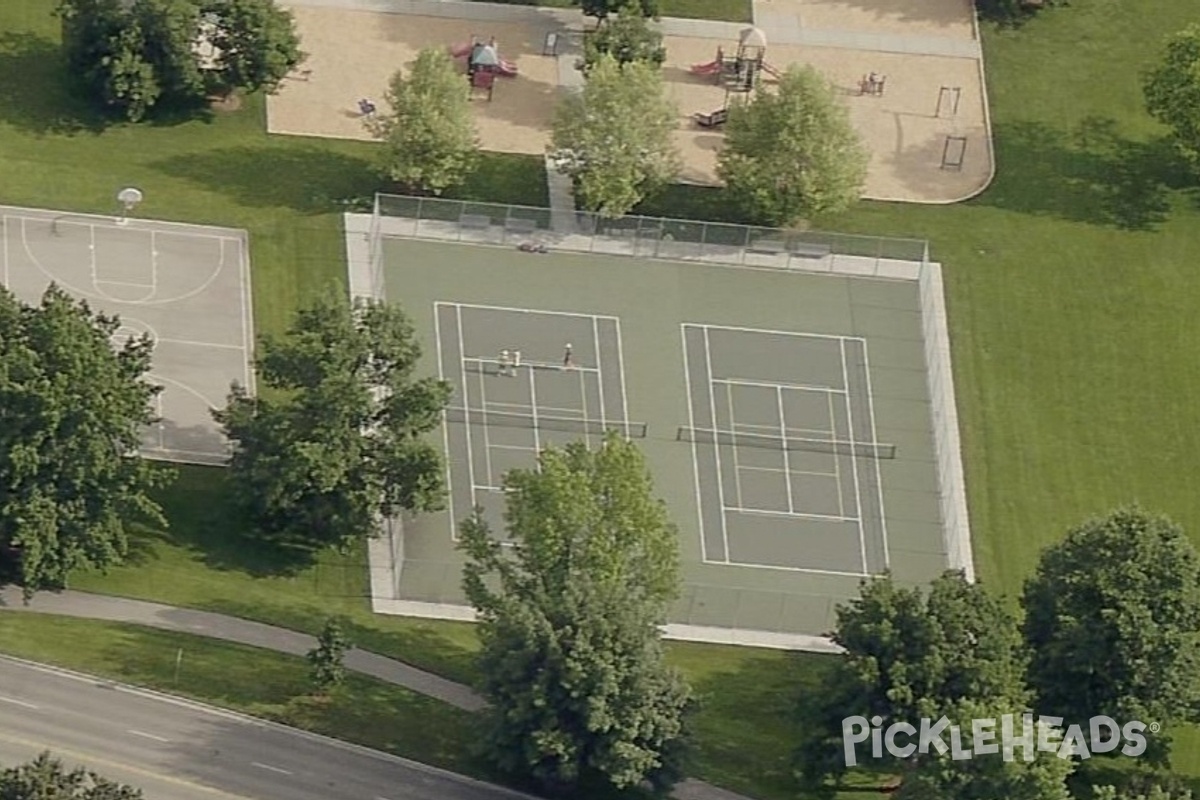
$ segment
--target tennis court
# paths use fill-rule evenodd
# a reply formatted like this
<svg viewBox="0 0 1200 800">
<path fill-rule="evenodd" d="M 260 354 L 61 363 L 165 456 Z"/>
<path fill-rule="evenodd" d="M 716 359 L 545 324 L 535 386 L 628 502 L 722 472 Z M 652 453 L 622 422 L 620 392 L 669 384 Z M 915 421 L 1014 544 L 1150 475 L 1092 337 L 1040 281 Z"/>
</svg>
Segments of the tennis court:
<svg viewBox="0 0 1200 800">
<path fill-rule="evenodd" d="M 540 450 L 578 440 L 597 445 L 607 429 L 642 438 L 646 425 L 629 422 L 623 371 L 620 325 L 617 318 L 568 312 L 435 302 L 435 319 L 439 374 L 454 387 L 454 399 L 446 413 L 445 440 L 451 497 L 450 522 L 452 531 L 477 508 L 481 508 L 496 533 L 503 535 L 503 477 L 509 470 L 534 468 Z"/>
<path fill-rule="evenodd" d="M 469 620 L 456 533 L 473 508 L 481 508 L 497 537 L 505 538 L 503 476 L 510 469 L 534 467 L 539 449 L 579 440 L 595 445 L 607 429 L 632 437 L 645 455 L 656 489 L 678 529 L 683 587 L 666 632 L 676 638 L 827 650 L 838 605 L 857 597 L 863 577 L 890 571 L 901 585 L 919 585 L 964 562 L 939 475 L 946 453 L 935 440 L 935 387 L 926 335 L 931 323 L 921 299 L 941 289 L 921 279 L 922 264 L 876 263 L 873 276 L 851 254 L 811 260 L 811 268 L 777 268 L 615 255 L 599 240 L 586 252 L 524 252 L 512 244 L 441 241 L 474 231 L 400 222 L 400 232 L 376 239 L 379 269 L 358 286 L 401 303 L 426 342 L 425 369 L 451 383 L 454 393 L 441 431 L 450 495 L 447 511 L 402 520 L 372 552 L 372 568 L 389 572 L 372 604 L 380 612 Z"/>
<path fill-rule="evenodd" d="M 138 219 L 119 220 L 113 217 L 0 206 L 0 262 L 3 284 L 25 303 L 36 304 L 52 282 L 96 311 L 119 317 L 121 326 L 114 336 L 118 342 L 148 333 L 155 343 L 148 381 L 165 387 L 156 399 L 158 421 L 143 432 L 141 453 L 150 458 L 185 463 L 220 464 L 228 459 L 228 443 L 211 416 L 211 409 L 223 406 L 232 381 L 253 389 L 252 352 L 253 335 L 246 233 L 238 230 Z"/>
<path fill-rule="evenodd" d="M 863 338 L 700 325 L 683 325 L 683 347 L 688 383 L 689 425 L 679 430 L 679 439 L 692 443 L 703 560 L 711 563 L 865 576 L 884 572 L 888 566 L 886 528 L 878 457 L 893 454 L 895 449 L 877 444 L 866 345 Z"/>
</svg>

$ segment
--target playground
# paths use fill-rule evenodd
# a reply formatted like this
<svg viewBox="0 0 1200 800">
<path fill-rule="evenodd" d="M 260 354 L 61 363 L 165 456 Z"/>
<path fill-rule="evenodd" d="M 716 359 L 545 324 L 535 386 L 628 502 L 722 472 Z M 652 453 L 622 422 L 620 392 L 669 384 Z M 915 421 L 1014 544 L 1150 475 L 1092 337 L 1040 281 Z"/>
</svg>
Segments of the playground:
<svg viewBox="0 0 1200 800">
<path fill-rule="evenodd" d="M 969 55 L 975 44 L 957 12 L 963 0 L 941 0 L 927 14 L 903 0 L 878 0 L 891 11 L 874 16 L 861 12 L 846 18 L 864 25 L 884 19 L 886 31 L 805 30 L 802 35 L 819 43 L 798 43 L 799 22 L 835 25 L 838 3 L 800 0 L 763 0 L 763 16 L 780 21 L 781 34 L 739 25 L 712 23 L 710 38 L 674 35 L 670 20 L 664 21 L 667 58 L 662 70 L 667 93 L 678 109 L 679 122 L 675 137 L 681 158 L 680 181 L 704 185 L 716 184 L 716 157 L 724 140 L 720 122 L 725 110 L 760 83 L 770 87 L 779 73 L 795 62 L 812 65 L 828 78 L 845 99 L 852 120 L 871 156 L 864 196 L 871 199 L 937 203 L 963 200 L 985 187 L 992 173 L 992 158 L 980 61 Z M 520 6 L 445 3 L 427 6 L 413 3 L 418 13 L 390 13 L 302 4 L 291 6 L 309 59 L 268 102 L 268 130 L 276 133 L 370 140 L 364 121 L 373 107 L 387 113 L 383 97 L 389 78 L 426 46 L 442 46 L 455 57 L 471 93 L 480 143 L 485 150 L 542 155 L 548 144 L 555 105 L 563 89 L 583 80 L 574 66 L 579 51 L 580 17 L 567 11 Z M 912 37 L 894 34 L 906 24 L 916 32 Z"/>
</svg>

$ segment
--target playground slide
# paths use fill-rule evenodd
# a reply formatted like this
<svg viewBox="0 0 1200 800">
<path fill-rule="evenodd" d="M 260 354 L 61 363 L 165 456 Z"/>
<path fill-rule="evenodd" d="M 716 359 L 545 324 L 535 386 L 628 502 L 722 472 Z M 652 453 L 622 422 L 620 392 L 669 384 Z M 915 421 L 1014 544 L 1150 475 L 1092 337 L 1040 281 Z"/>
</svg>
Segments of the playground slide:
<svg viewBox="0 0 1200 800">
<path fill-rule="evenodd" d="M 499 74 L 506 77 L 515 77 L 518 73 L 518 69 L 516 64 L 510 61 L 505 60 L 501 60 L 499 64 Z"/>
<path fill-rule="evenodd" d="M 762 70 L 773 77 L 778 79 L 782 76 L 782 72 L 780 70 L 769 64 L 764 62 L 762 65 Z"/>
<path fill-rule="evenodd" d="M 468 56 L 471 52 L 474 46 L 474 42 L 467 42 L 457 45 L 453 45 L 448 48 L 450 53 L 453 58 L 459 58 Z"/>
<path fill-rule="evenodd" d="M 721 60 L 714 60 L 714 61 L 702 64 L 695 64 L 691 66 L 690 70 L 693 74 L 700 75 L 709 75 L 714 74 L 720 71 L 722 67 Z"/>
</svg>

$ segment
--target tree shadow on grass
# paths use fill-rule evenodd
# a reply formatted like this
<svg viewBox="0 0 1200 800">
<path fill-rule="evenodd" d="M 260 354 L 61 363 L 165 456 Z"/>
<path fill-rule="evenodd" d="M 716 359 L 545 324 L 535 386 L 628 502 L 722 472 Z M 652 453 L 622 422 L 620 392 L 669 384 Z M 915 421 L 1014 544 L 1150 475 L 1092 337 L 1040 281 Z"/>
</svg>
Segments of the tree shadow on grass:
<svg viewBox="0 0 1200 800">
<path fill-rule="evenodd" d="M 159 544 L 168 544 L 186 549 L 198 554 L 205 566 L 217 570 L 233 570 L 254 577 L 295 576 L 314 564 L 319 553 L 310 549 L 271 540 L 257 533 L 253 525 L 236 506 L 228 481 L 227 471 L 219 467 L 177 466 L 178 478 L 170 484 L 155 491 L 154 498 L 162 507 L 169 523 L 169 529 L 164 531 L 153 525 L 134 526 L 127 563 L 136 566 L 154 561 Z"/>
<path fill-rule="evenodd" d="M 46 38 L 26 33 L 2 32 L 0 36 L 0 123 L 6 123 L 23 132 L 38 135 L 72 135 L 84 133 L 100 134 L 109 122 L 82 99 L 72 94 L 61 46 Z"/>
<path fill-rule="evenodd" d="M 1024 213 L 1055 216 L 1067 220 L 1136 231 L 1152 231 L 1165 221 L 1171 208 L 1171 192 L 1186 189 L 1195 181 L 1168 138 L 1157 138 L 1144 143 L 1121 137 L 1114 119 L 1093 117 L 1083 120 L 1074 131 L 1064 131 L 1039 122 L 996 123 L 995 134 L 998 175 L 989 190 L 973 202 Z"/>
<path fill-rule="evenodd" d="M 238 146 L 177 155 L 154 163 L 153 167 L 170 176 L 187 180 L 206 189 L 229 197 L 245 207 L 286 208 L 308 214 L 329 213 L 345 199 L 372 195 L 380 183 L 374 166 L 368 157 L 339 152 L 331 146 L 321 147 L 294 140 L 274 141 L 257 146 Z"/>
</svg>

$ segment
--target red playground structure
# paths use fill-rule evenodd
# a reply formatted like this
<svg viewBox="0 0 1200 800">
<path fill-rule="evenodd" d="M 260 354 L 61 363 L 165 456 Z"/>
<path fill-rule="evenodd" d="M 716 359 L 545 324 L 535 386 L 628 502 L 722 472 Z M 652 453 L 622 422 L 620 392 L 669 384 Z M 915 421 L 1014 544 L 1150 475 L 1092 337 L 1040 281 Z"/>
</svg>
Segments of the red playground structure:
<svg viewBox="0 0 1200 800">
<path fill-rule="evenodd" d="M 470 78 L 479 72 L 506 77 L 515 77 L 518 72 L 516 64 L 500 57 L 498 50 L 498 46 L 494 37 L 485 43 L 478 37 L 472 36 L 471 41 L 449 47 L 449 53 L 456 59 L 467 58 L 467 73 Z"/>
</svg>

